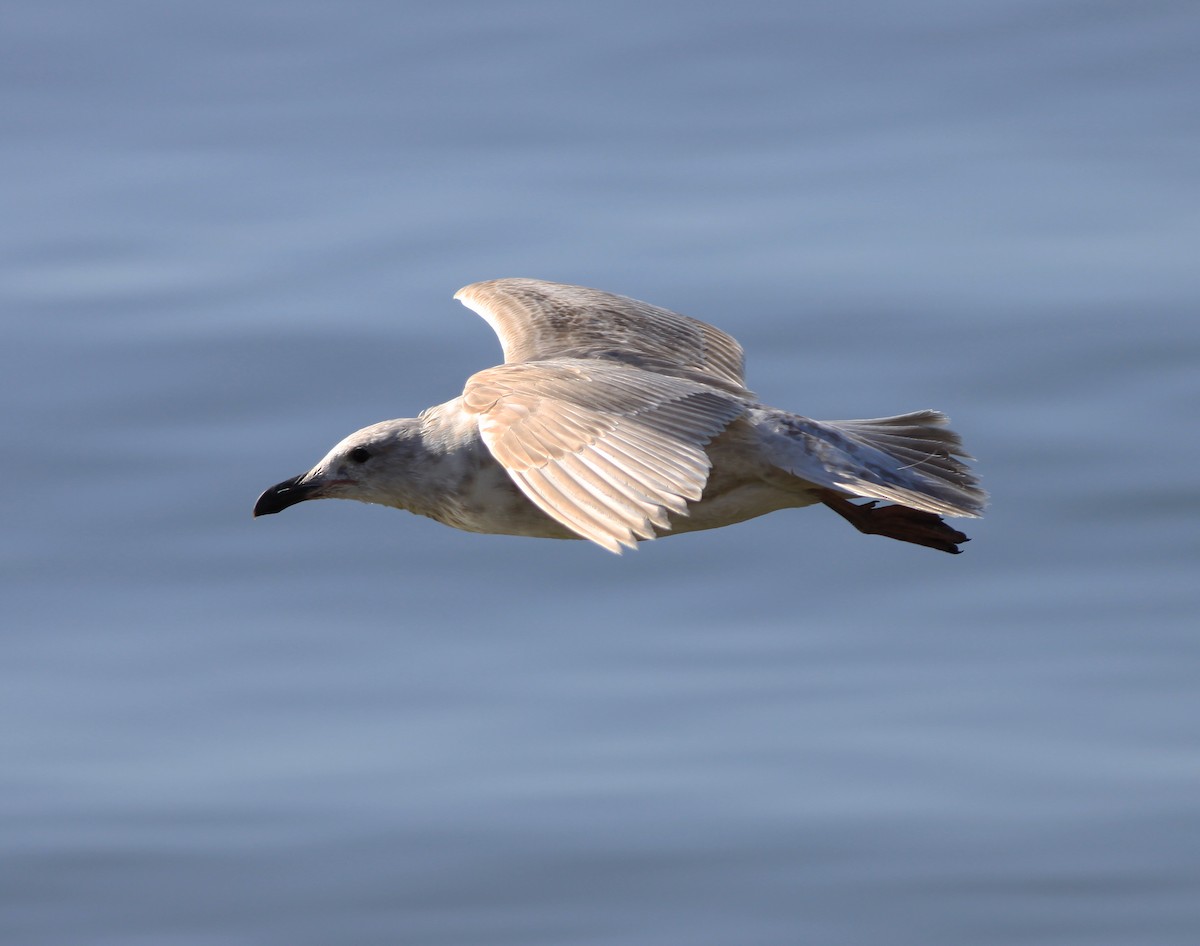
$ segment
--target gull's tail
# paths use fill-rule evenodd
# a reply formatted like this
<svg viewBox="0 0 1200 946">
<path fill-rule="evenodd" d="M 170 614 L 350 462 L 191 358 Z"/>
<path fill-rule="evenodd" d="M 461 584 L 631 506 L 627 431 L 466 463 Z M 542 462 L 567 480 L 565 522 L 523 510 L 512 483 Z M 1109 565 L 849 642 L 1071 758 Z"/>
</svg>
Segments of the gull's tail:
<svg viewBox="0 0 1200 946">
<path fill-rule="evenodd" d="M 960 437 L 948 427 L 948 418 L 939 411 L 925 410 L 897 416 L 849 421 L 813 422 L 840 435 L 830 445 L 854 462 L 834 464 L 837 486 L 864 497 L 889 501 L 939 515 L 976 517 L 982 514 L 987 498 L 974 472 L 960 460 L 975 459 L 964 450 Z"/>
<path fill-rule="evenodd" d="M 962 461 L 972 459 L 942 413 L 930 410 L 883 418 L 842 421 L 818 421 L 769 409 L 755 420 L 771 460 L 793 475 L 823 489 L 817 491 L 821 501 L 863 531 L 952 552 L 968 537 L 941 522 L 940 516 L 978 517 L 982 512 L 987 498 L 974 472 Z M 877 507 L 875 502 L 856 505 L 847 500 L 856 497 L 898 504 L 891 507 Z"/>
</svg>

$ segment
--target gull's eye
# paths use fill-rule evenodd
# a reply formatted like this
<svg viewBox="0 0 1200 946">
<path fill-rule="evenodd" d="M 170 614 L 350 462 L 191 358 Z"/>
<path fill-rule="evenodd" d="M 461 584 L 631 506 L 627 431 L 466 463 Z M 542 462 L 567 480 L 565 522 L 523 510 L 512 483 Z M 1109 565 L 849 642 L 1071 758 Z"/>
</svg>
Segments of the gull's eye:
<svg viewBox="0 0 1200 946">
<path fill-rule="evenodd" d="M 360 446 L 353 449 L 349 452 L 349 458 L 357 463 L 364 463 L 370 458 L 371 454 L 369 450 L 364 447 Z"/>
</svg>

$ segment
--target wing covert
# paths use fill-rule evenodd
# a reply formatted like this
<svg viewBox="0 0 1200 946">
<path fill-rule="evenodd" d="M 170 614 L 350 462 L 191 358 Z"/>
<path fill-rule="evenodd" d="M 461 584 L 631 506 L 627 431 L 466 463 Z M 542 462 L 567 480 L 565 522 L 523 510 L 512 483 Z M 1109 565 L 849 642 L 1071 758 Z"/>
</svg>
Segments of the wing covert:
<svg viewBox="0 0 1200 946">
<path fill-rule="evenodd" d="M 653 374 L 604 361 L 566 360 L 503 365 L 480 372 L 468 380 L 463 398 L 464 409 L 476 416 L 485 443 L 522 491 L 538 507 L 572 531 L 616 553 L 669 527 L 669 514 L 686 515 L 688 503 L 701 498 L 711 465 L 704 446 L 746 409 L 742 400 L 714 387 L 674 377 Z"/>
<path fill-rule="evenodd" d="M 607 360 L 656 372 L 700 381 L 744 395 L 744 351 L 734 338 L 706 323 L 630 298 L 598 290 L 526 278 L 506 278 L 471 284 L 459 290 L 454 297 L 485 319 L 499 336 L 507 364 L 556 359 L 590 359 Z"/>
</svg>

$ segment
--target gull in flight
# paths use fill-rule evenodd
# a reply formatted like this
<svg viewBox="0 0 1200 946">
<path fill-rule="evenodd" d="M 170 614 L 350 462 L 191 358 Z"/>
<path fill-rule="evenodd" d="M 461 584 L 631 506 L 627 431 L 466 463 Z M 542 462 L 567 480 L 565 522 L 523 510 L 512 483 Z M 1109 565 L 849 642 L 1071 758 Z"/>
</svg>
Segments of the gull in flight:
<svg viewBox="0 0 1200 946">
<path fill-rule="evenodd" d="M 987 497 L 962 459 L 971 459 L 942 413 L 930 410 L 872 419 L 822 422 L 762 404 L 744 385 L 743 350 L 732 337 L 707 324 L 618 294 L 533 279 L 508 278 L 470 284 L 454 296 L 488 322 L 500 338 L 505 362 L 469 377 L 462 395 L 412 417 L 373 424 L 347 436 L 310 470 L 267 489 L 254 506 L 254 516 L 273 514 L 308 499 L 339 498 L 396 507 L 471 532 L 589 540 L 613 552 L 664 535 L 722 527 L 786 508 L 823 504 L 864 532 L 956 554 L 967 536 L 945 523 L 941 516 L 978 517 Z"/>
</svg>

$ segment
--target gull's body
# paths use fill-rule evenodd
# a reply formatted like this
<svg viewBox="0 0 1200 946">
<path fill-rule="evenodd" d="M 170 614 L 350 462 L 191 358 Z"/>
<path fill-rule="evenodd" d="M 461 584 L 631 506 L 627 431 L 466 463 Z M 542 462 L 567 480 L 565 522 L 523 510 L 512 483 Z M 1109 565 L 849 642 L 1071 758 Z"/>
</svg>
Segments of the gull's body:
<svg viewBox="0 0 1200 946">
<path fill-rule="evenodd" d="M 486 319 L 500 337 L 506 363 L 471 376 L 462 395 L 412 418 L 388 421 L 359 430 L 334 447 L 312 470 L 267 490 L 256 503 L 255 515 L 273 513 L 308 498 L 346 498 L 402 508 L 467 531 L 551 538 L 587 538 L 612 551 L 670 533 L 716 528 L 785 508 L 824 503 L 862 530 L 953 552 L 967 538 L 941 521 L 940 516 L 978 516 L 986 499 L 971 471 L 955 458 L 967 456 L 943 415 L 929 411 L 872 420 L 820 422 L 760 404 L 744 386 L 742 350 L 735 340 L 709 325 L 626 297 L 531 279 L 502 279 L 465 286 L 455 297 Z M 854 497 L 887 501 L 891 506 L 850 503 Z"/>
</svg>

